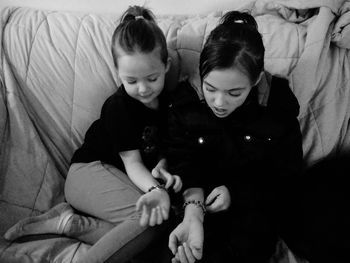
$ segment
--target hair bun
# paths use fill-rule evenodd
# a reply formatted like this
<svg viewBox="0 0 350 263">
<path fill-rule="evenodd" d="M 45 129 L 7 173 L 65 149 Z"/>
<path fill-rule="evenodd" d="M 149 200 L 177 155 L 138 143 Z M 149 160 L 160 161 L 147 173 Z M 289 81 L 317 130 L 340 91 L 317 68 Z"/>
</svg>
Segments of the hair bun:
<svg viewBox="0 0 350 263">
<path fill-rule="evenodd" d="M 140 19 L 147 20 L 153 22 L 155 22 L 155 17 L 153 13 L 148 9 L 144 7 L 138 6 L 134 5 L 136 6 L 129 6 L 129 7 L 124 13 L 121 17 L 121 22 L 125 22 L 138 20 Z"/>
<path fill-rule="evenodd" d="M 237 25 L 238 24 L 250 26 L 256 29 L 257 29 L 257 24 L 253 16 L 246 12 L 234 11 L 229 11 L 221 18 L 220 23 L 227 26 Z"/>
</svg>

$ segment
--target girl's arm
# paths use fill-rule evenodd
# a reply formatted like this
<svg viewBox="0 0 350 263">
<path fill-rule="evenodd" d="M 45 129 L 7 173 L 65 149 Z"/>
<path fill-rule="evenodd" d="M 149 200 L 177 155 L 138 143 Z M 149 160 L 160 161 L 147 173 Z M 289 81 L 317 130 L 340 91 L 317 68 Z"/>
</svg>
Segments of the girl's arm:
<svg viewBox="0 0 350 263">
<path fill-rule="evenodd" d="M 143 163 L 139 150 L 132 150 L 128 151 L 124 151 L 119 153 L 122 160 L 124 164 L 126 171 L 126 172 L 130 179 L 141 191 L 146 192 L 153 186 L 159 185 L 158 181 L 152 176 L 150 172 L 145 166 Z"/>
<path fill-rule="evenodd" d="M 154 187 L 160 185 L 153 177 L 147 168 L 144 166 L 139 150 L 132 150 L 130 151 L 124 151 L 119 153 L 122 159 L 127 173 L 131 181 L 141 190 L 145 193 L 137 200 L 136 205 L 136 210 L 141 212 L 140 223 L 141 226 L 145 226 L 148 225 L 153 226 L 157 224 L 160 225 L 163 221 L 168 219 L 169 212 L 170 206 L 170 199 L 168 193 L 163 188 L 159 187 Z"/>
<path fill-rule="evenodd" d="M 205 209 L 203 205 L 204 198 L 204 194 L 203 189 L 199 188 L 190 188 L 184 191 L 184 200 L 185 204 L 184 218 L 182 222 L 173 230 L 169 237 L 169 247 L 172 252 L 174 257 L 172 262 L 193 262 L 202 258 L 203 251 L 204 233 L 203 220 L 204 222 L 204 213 Z"/>
<path fill-rule="evenodd" d="M 204 218 L 204 213 L 205 209 L 204 204 L 204 192 L 202 188 L 190 188 L 186 190 L 185 190 L 183 194 L 184 199 L 184 203 L 188 205 L 185 206 L 184 215 L 184 220 L 190 220 L 194 218 L 199 219 L 203 224 Z"/>
</svg>

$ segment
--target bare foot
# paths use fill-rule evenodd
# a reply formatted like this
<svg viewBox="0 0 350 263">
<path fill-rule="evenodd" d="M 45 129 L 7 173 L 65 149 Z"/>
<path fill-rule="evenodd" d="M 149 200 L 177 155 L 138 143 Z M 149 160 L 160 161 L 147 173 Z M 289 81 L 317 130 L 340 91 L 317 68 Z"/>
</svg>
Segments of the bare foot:
<svg viewBox="0 0 350 263">
<path fill-rule="evenodd" d="M 74 213 L 73 208 L 67 203 L 60 203 L 52 208 L 42 215 L 30 217 L 24 219 L 20 221 L 13 226 L 5 233 L 4 238 L 8 240 L 13 240 L 20 237 L 28 235 L 43 234 L 62 234 L 64 230 L 65 226 Z"/>
</svg>

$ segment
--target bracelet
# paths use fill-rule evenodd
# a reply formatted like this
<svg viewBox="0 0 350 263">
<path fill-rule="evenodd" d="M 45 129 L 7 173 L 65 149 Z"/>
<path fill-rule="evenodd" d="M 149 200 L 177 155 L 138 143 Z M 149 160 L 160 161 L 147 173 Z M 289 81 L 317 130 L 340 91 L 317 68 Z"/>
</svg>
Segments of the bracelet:
<svg viewBox="0 0 350 263">
<path fill-rule="evenodd" d="M 166 189 L 164 184 L 158 184 L 160 185 L 155 185 L 150 187 L 148 190 L 148 192 L 150 192 L 156 189 L 161 189 L 167 191 L 167 189 Z"/>
<path fill-rule="evenodd" d="M 185 209 L 187 205 L 192 204 L 193 204 L 202 209 L 204 215 L 206 213 L 206 209 L 204 204 L 202 204 L 204 203 L 198 200 L 189 200 L 187 201 L 183 204 L 183 209 Z"/>
</svg>

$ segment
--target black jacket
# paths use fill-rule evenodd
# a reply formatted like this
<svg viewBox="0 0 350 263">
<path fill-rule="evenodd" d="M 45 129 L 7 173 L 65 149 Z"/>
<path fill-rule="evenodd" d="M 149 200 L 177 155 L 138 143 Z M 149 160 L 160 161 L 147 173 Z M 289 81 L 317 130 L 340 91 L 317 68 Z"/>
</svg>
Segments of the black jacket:
<svg viewBox="0 0 350 263">
<path fill-rule="evenodd" d="M 182 82 L 174 91 L 171 97 L 171 104 L 169 112 L 168 135 L 166 142 L 168 164 L 170 173 L 178 174 L 182 179 L 184 184 L 184 189 L 192 187 L 201 187 L 210 192 L 215 186 L 226 185 L 232 194 L 237 183 L 252 183 L 273 188 L 281 186 L 275 183 L 282 183 L 283 179 L 295 177 L 300 173 L 302 165 L 302 139 L 298 120 L 299 106 L 297 99 L 289 88 L 288 81 L 277 77 L 273 77 L 267 106 L 262 106 L 258 104 L 256 96 L 256 87 L 254 87 L 244 104 L 224 119 L 217 118 L 212 112 L 205 102 L 200 100 L 195 91 L 188 82 Z"/>
</svg>

